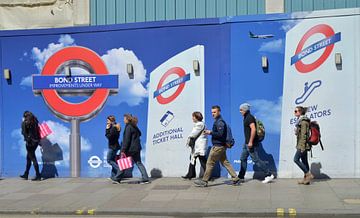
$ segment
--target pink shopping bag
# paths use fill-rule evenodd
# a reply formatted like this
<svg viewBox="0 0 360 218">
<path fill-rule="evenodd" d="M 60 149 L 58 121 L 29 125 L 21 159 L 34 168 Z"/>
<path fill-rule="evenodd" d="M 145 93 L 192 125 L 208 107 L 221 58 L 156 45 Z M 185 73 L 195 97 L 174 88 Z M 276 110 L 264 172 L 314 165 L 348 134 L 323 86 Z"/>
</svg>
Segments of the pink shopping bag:
<svg viewBox="0 0 360 218">
<path fill-rule="evenodd" d="M 133 162 L 131 156 L 126 157 L 126 155 L 121 155 L 119 159 L 118 158 L 117 163 L 120 169 L 120 170 L 124 171 L 122 170 L 128 169 L 132 167 L 133 167 Z"/>
<path fill-rule="evenodd" d="M 40 133 L 40 137 L 42 140 L 45 136 L 46 137 L 52 133 L 52 131 L 49 127 L 46 122 L 41 122 L 43 123 L 39 124 Z"/>
</svg>

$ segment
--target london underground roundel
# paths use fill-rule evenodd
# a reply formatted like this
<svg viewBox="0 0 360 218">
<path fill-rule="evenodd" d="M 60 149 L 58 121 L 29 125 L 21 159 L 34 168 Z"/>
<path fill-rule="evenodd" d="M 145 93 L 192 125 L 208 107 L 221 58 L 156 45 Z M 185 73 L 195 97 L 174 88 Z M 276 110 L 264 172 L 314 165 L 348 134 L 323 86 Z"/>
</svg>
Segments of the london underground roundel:
<svg viewBox="0 0 360 218">
<path fill-rule="evenodd" d="M 316 69 L 324 63 L 332 52 L 335 43 L 341 40 L 341 33 L 335 33 L 331 26 L 324 24 L 319 24 L 309 29 L 303 36 L 299 42 L 296 49 L 295 54 L 291 59 L 291 65 L 295 64 L 295 68 L 301 73 L 308 73 Z M 302 59 L 322 49 L 325 48 L 323 52 L 320 57 L 315 60 L 311 63 L 307 64 L 303 63 Z M 316 34 L 321 34 L 325 36 L 325 38 L 312 44 L 308 47 L 304 48 L 305 43 L 309 40 L 309 38 Z"/>
<path fill-rule="evenodd" d="M 62 115 L 62 118 L 73 117 L 82 118 L 86 119 L 97 111 L 100 110 L 109 95 L 109 89 L 104 88 L 100 88 L 95 90 L 91 96 L 86 100 L 82 102 L 78 103 L 71 103 L 61 98 L 57 91 L 53 89 L 47 89 L 42 91 L 42 94 L 47 104 L 53 112 L 54 111 L 57 115 Z M 107 69 L 103 61 L 96 53 L 89 49 L 83 47 L 79 47 L 68 47 L 61 50 L 57 52 L 49 58 L 44 67 L 41 73 L 42 76 L 51 75 L 55 75 L 59 67 L 63 64 L 70 61 L 80 61 L 84 63 L 88 64 L 95 74 L 101 75 L 105 75 L 109 74 Z"/>
<path fill-rule="evenodd" d="M 160 79 L 159 83 L 158 83 L 156 91 L 154 92 L 154 96 L 160 104 L 167 104 L 173 101 L 180 95 L 183 90 L 185 86 L 185 82 L 189 80 L 190 80 L 190 74 L 186 74 L 184 70 L 185 69 L 183 69 L 179 67 L 174 67 L 166 71 L 166 72 Z M 165 97 L 161 94 L 173 88 L 176 88 L 176 91 L 168 97 Z M 164 84 L 164 83 L 168 77 L 172 75 L 176 75 L 178 78 L 168 83 Z"/>
</svg>

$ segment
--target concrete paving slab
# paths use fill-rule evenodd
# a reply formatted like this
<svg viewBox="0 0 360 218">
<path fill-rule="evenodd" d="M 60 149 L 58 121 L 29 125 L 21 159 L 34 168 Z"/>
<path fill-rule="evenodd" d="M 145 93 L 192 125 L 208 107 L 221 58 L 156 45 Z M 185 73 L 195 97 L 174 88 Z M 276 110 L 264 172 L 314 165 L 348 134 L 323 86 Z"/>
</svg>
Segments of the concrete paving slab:
<svg viewBox="0 0 360 218">
<path fill-rule="evenodd" d="M 180 191 L 180 193 L 176 195 L 174 200 L 203 200 L 207 198 L 208 194 L 207 192 L 203 193 L 191 193 L 193 192 L 189 193 L 190 192 L 182 193 Z"/>
<path fill-rule="evenodd" d="M 194 187 L 193 181 L 185 181 L 179 178 L 164 178 L 153 180 L 152 184 L 142 185 L 134 183 L 138 178 L 127 180 L 125 184 L 115 185 L 111 184 L 104 178 L 91 179 L 85 178 L 63 178 L 51 179 L 39 182 L 24 181 L 17 178 L 8 178 L 0 181 L 0 216 L 12 214 L 28 214 L 33 213 L 43 215 L 73 215 L 78 211 L 95 211 L 97 215 L 116 215 L 141 216 L 145 215 L 160 216 L 181 216 L 185 217 L 202 216 L 225 216 L 234 217 L 251 215 L 256 216 L 276 216 L 277 208 L 283 208 L 285 216 L 289 215 L 289 210 L 293 209 L 299 215 L 310 215 L 315 217 L 328 215 L 360 215 L 360 192 L 355 188 L 359 186 L 358 179 L 334 179 L 326 181 L 316 182 L 308 186 L 298 185 L 294 179 L 277 179 L 274 183 L 264 184 L 255 180 L 251 180 L 239 186 L 228 185 L 229 179 L 221 178 L 211 182 L 212 186 L 205 188 Z M 346 189 L 347 181 L 352 189 Z"/>
</svg>

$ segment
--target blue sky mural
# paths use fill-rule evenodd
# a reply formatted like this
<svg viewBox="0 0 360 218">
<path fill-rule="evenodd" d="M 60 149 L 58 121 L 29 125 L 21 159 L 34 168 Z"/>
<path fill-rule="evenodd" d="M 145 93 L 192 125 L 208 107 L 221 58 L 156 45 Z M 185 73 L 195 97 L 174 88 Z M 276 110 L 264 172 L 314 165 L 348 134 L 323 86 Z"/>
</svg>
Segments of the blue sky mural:
<svg viewBox="0 0 360 218">
<path fill-rule="evenodd" d="M 2 164 L 4 176 L 17 176 L 24 170 L 26 153 L 20 129 L 21 119 L 23 111 L 30 110 L 37 116 L 40 122 L 47 122 L 54 133 L 47 137 L 53 143 L 58 143 L 63 150 L 64 160 L 55 163 L 60 176 L 69 176 L 69 141 L 70 125 L 55 117 L 46 106 L 41 96 L 33 96 L 31 75 L 40 73 L 42 68 L 49 57 L 57 51 L 68 46 L 81 46 L 86 47 L 94 51 L 102 58 L 111 74 L 119 74 L 119 94 L 109 97 L 102 111 L 95 118 L 80 124 L 82 151 L 82 176 L 99 176 L 106 177 L 109 173 L 105 159 L 107 148 L 107 141 L 104 135 L 105 131 L 106 118 L 109 114 L 114 114 L 123 127 L 123 114 L 130 113 L 139 117 L 139 126 L 142 131 L 143 157 L 145 160 L 147 116 L 147 88 L 149 73 L 159 65 L 176 54 L 188 48 L 198 44 L 206 45 L 206 59 L 209 59 L 209 73 L 212 74 L 212 70 L 219 62 L 211 62 L 219 52 L 219 44 L 215 32 L 219 32 L 218 25 L 210 25 L 199 28 L 192 26 L 173 27 L 154 29 L 146 29 L 116 30 L 117 26 L 113 26 L 115 31 L 102 31 L 98 32 L 91 30 L 78 33 L 70 33 L 81 28 L 71 28 L 60 33 L 36 34 L 32 31 L 27 31 L 25 35 L 1 38 L 2 50 L 1 63 L 3 68 L 10 68 L 13 76 L 11 85 L 3 83 L 2 87 L 4 116 L 2 122 L 7 124 L 3 126 L 3 136 L 2 151 L 3 155 Z M 99 157 L 103 162 L 99 168 L 91 168 L 88 162 L 89 158 L 94 155 Z M 135 71 L 135 78 L 131 81 L 125 71 L 128 63 L 132 63 Z M 67 101 L 76 102 L 83 101 L 84 97 L 64 97 Z M 36 155 L 41 162 L 41 153 L 39 148 Z M 76 69 L 76 73 L 85 73 L 80 69 Z"/>
<path fill-rule="evenodd" d="M 237 171 L 240 167 L 240 158 L 241 148 L 244 143 L 243 117 L 239 112 L 239 105 L 245 102 L 251 103 L 251 112 L 264 123 L 266 130 L 266 135 L 265 139 L 262 143 L 264 150 L 260 156 L 270 162 L 274 162 L 277 169 L 279 160 L 280 133 L 281 123 L 282 92 L 283 76 L 285 37 L 285 31 L 281 22 L 268 22 L 263 22 L 233 23 L 231 30 L 231 104 L 231 122 L 234 136 L 237 140 L 238 144 L 236 148 L 232 150 L 230 156 Z M 267 72 L 262 69 L 261 61 L 262 55 L 268 58 L 269 67 Z M 250 38 L 249 32 L 261 35 L 271 34 L 274 37 L 266 38 Z M 253 168 L 251 159 L 249 159 L 248 171 L 252 171 Z"/>
<path fill-rule="evenodd" d="M 278 168 L 279 156 L 281 114 L 284 64 L 285 33 L 299 21 L 295 20 L 273 21 L 259 19 L 269 17 L 261 15 L 251 22 L 252 16 L 241 18 L 239 23 L 237 18 L 229 19 L 227 24 L 219 24 L 220 20 L 183 21 L 163 22 L 163 26 L 154 23 L 155 27 L 148 23 L 142 27 L 140 24 L 128 25 L 117 25 L 101 27 L 83 27 L 61 29 L 14 32 L 13 36 L 7 32 L 6 38 L 0 35 L 1 49 L 1 66 L 12 70 L 12 84 L 8 85 L 2 80 L 3 115 L 2 120 L 2 175 L 7 176 L 16 176 L 23 171 L 25 164 L 25 149 L 20 130 L 21 118 L 24 110 L 31 110 L 41 121 L 46 121 L 54 133 L 47 138 L 53 143 L 58 143 L 64 152 L 64 160 L 56 163 L 60 176 L 69 176 L 69 141 L 70 125 L 55 117 L 46 106 L 41 96 L 33 96 L 31 74 L 39 74 L 47 59 L 58 50 L 68 46 L 83 46 L 95 51 L 103 60 L 111 74 L 119 74 L 119 93 L 109 97 L 103 109 L 95 118 L 81 124 L 82 164 L 82 176 L 107 177 L 110 170 L 104 161 L 99 168 L 91 168 L 87 160 L 94 155 L 105 161 L 107 141 L 104 135 L 107 115 L 114 114 L 123 127 L 123 114 L 130 113 L 139 117 L 139 126 L 142 131 L 143 159 L 145 159 L 147 118 L 149 73 L 174 55 L 196 45 L 203 45 L 205 49 L 205 120 L 209 129 L 213 123 L 210 111 L 212 105 L 219 104 L 226 120 L 230 122 L 237 146 L 228 151 L 229 159 L 235 169 L 239 171 L 239 158 L 244 140 L 242 118 L 238 106 L 245 101 L 252 105 L 251 111 L 258 119 L 262 120 L 266 128 L 266 137 L 263 143 L 264 155 L 272 160 L 275 168 Z M 133 64 L 135 73 L 133 81 L 128 78 L 125 67 L 129 63 Z M 267 56 L 269 64 L 268 72 L 264 72 L 261 66 L 261 56 Z M 249 31 L 255 34 L 272 34 L 273 38 L 249 38 Z M 82 101 L 85 97 L 63 97 L 69 101 Z M 304 14 L 292 14 L 296 19 Z M 76 69 L 76 73 L 85 73 L 80 69 Z M 41 161 L 41 153 L 38 149 L 38 157 Z M 222 169 L 222 175 L 226 176 L 227 172 Z M 252 171 L 252 164 L 247 167 Z"/>
</svg>

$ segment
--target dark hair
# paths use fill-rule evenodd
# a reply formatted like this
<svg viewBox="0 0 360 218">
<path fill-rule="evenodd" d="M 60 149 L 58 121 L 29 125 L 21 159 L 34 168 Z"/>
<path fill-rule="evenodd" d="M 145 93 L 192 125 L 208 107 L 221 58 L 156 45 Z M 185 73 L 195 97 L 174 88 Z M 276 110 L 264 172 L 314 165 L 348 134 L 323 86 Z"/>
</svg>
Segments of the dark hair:
<svg viewBox="0 0 360 218">
<path fill-rule="evenodd" d="M 138 122 L 138 118 L 136 116 L 132 116 L 132 120 L 131 123 L 136 126 L 137 126 Z"/>
<path fill-rule="evenodd" d="M 132 115 L 130 114 L 124 114 L 124 117 L 129 121 L 127 122 L 132 123 L 133 119 Z"/>
<path fill-rule="evenodd" d="M 114 115 L 110 115 L 106 118 L 112 122 L 115 122 L 116 120 L 116 119 Z"/>
<path fill-rule="evenodd" d="M 23 115 L 24 118 L 26 123 L 29 125 L 32 125 L 37 126 L 39 122 L 38 121 L 37 117 L 31 112 L 29 111 L 25 111 Z"/>
<path fill-rule="evenodd" d="M 299 111 L 301 115 L 305 115 L 308 109 L 308 107 L 298 106 L 296 106 L 296 109 L 299 110 Z"/>
<path fill-rule="evenodd" d="M 137 117 L 132 115 L 133 114 L 124 114 L 124 117 L 127 119 L 128 123 L 134 125 L 132 126 L 137 126 L 138 122 L 138 118 Z"/>
<path fill-rule="evenodd" d="M 197 121 L 202 121 L 203 119 L 203 114 L 202 116 L 201 112 L 196 111 L 192 113 L 192 116 L 196 118 Z"/>
<path fill-rule="evenodd" d="M 219 105 L 216 105 L 212 106 L 212 109 L 218 109 L 216 110 L 221 111 L 221 109 Z"/>
<path fill-rule="evenodd" d="M 25 118 L 33 114 L 29 111 L 24 111 L 23 116 Z"/>
</svg>

